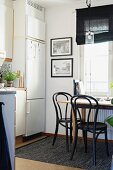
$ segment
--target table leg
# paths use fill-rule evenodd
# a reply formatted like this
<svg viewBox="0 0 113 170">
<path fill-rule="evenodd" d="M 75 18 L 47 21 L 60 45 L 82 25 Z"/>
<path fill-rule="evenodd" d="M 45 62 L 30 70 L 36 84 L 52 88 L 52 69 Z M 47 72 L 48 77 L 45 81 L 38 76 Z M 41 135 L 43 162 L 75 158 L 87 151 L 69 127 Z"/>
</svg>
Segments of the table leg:
<svg viewBox="0 0 113 170">
<path fill-rule="evenodd" d="M 74 114 L 72 110 L 72 130 L 73 128 L 72 135 L 73 139 L 74 139 L 75 129 L 76 125 L 75 127 Z M 81 111 L 82 121 L 85 122 L 86 114 L 86 109 L 85 108 L 81 108 Z"/>
<path fill-rule="evenodd" d="M 73 110 L 72 113 L 72 139 L 74 139 L 75 130 L 75 126 L 74 115 Z"/>
<path fill-rule="evenodd" d="M 86 109 L 85 108 L 81 108 L 82 117 L 82 121 L 85 122 L 86 114 Z"/>
</svg>

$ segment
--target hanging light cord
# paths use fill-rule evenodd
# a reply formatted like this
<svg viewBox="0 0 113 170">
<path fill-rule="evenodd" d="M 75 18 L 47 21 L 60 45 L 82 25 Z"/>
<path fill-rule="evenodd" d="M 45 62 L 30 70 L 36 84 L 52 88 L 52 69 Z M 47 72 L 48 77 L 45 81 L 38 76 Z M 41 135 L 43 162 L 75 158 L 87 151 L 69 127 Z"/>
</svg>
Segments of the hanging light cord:
<svg viewBox="0 0 113 170">
<path fill-rule="evenodd" d="M 90 10 L 91 4 L 91 0 L 86 0 L 86 4 L 88 8 L 89 16 L 89 33 L 90 31 Z"/>
<path fill-rule="evenodd" d="M 91 7 L 91 0 L 86 0 L 86 3 L 87 7 Z"/>
</svg>

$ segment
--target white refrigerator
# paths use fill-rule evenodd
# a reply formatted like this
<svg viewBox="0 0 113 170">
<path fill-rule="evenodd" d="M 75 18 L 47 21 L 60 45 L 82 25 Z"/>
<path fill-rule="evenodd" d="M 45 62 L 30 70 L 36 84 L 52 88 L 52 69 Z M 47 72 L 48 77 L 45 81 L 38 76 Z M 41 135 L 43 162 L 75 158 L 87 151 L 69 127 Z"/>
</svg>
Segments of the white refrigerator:
<svg viewBox="0 0 113 170">
<path fill-rule="evenodd" d="M 39 133 L 44 131 L 45 119 L 45 44 L 41 42 L 36 40 L 28 39 L 26 41 L 26 81 L 27 95 L 27 99 L 26 116 L 25 135 L 26 137 L 32 135 Z"/>
</svg>

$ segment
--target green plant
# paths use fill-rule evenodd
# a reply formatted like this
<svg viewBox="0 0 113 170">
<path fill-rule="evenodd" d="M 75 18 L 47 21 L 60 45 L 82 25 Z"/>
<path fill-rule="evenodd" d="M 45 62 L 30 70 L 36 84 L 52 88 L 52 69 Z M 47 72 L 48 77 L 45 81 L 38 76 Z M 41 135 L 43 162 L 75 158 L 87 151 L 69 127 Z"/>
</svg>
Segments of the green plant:
<svg viewBox="0 0 113 170">
<path fill-rule="evenodd" d="M 111 115 L 105 119 L 105 123 L 106 122 L 113 127 L 113 115 Z"/>
<path fill-rule="evenodd" d="M 105 120 L 105 122 L 106 122 L 111 126 L 113 127 L 113 115 L 108 116 Z M 111 90 L 113 87 L 113 82 L 110 82 L 109 87 Z M 111 104 L 113 104 L 113 97 L 111 100 Z"/>
<path fill-rule="evenodd" d="M 110 85 L 110 89 L 112 89 L 113 87 L 113 82 L 111 82 Z"/>
<path fill-rule="evenodd" d="M 12 81 L 16 79 L 17 77 L 17 73 L 10 71 L 6 71 L 3 76 L 3 79 L 7 81 Z"/>
</svg>

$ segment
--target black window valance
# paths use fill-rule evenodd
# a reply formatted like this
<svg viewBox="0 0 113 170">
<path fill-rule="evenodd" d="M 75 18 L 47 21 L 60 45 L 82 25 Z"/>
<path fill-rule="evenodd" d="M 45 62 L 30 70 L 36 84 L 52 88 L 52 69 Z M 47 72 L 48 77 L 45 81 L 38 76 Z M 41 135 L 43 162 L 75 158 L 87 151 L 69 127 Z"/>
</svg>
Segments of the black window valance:
<svg viewBox="0 0 113 170">
<path fill-rule="evenodd" d="M 76 9 L 76 39 L 77 45 L 80 45 L 85 44 L 85 35 L 86 33 L 89 29 L 89 18 L 90 20 L 90 31 L 94 32 L 94 41 L 95 43 L 109 41 L 113 41 L 113 5 L 108 5 L 104 6 L 94 7 L 80 9 Z"/>
</svg>

